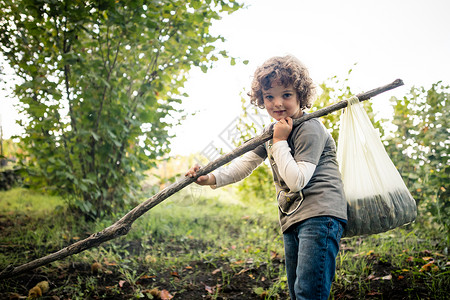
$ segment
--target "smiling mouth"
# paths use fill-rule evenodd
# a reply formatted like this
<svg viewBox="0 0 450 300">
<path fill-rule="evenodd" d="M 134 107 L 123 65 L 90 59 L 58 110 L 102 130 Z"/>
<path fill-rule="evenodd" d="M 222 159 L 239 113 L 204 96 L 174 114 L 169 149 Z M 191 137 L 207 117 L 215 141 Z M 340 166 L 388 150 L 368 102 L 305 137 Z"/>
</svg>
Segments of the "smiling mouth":
<svg viewBox="0 0 450 300">
<path fill-rule="evenodd" d="M 273 112 L 280 114 L 285 112 L 285 110 L 280 110 L 276 111 Z"/>
</svg>

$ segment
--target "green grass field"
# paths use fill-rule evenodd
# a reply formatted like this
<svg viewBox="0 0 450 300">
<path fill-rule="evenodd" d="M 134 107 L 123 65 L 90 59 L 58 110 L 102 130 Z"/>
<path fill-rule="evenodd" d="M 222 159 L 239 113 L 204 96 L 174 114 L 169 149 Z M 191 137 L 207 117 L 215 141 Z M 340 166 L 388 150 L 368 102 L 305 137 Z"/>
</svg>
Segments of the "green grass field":
<svg viewBox="0 0 450 300">
<path fill-rule="evenodd" d="M 182 191 L 151 210 L 135 222 L 128 235 L 105 243 L 100 246 L 4 281 L 0 282 L 0 298 L 16 293 L 22 296 L 28 296 L 28 290 L 41 281 L 48 281 L 51 289 L 42 296 L 49 298 L 55 296 L 59 299 L 137 299 L 281 299 L 288 299 L 284 264 L 283 243 L 277 219 L 277 209 L 275 204 L 244 204 L 235 200 L 232 188 L 214 192 L 207 188 L 193 187 Z M 415 224 L 376 235 L 343 239 L 337 262 L 336 280 L 333 284 L 331 298 L 339 299 L 446 299 L 450 292 L 450 265 L 446 235 L 420 219 Z M 19 188 L 0 193 L 0 269 L 12 264 L 16 266 L 47 255 L 103 229 L 118 220 L 121 215 L 95 223 L 87 223 L 70 215 L 62 199 Z"/>
</svg>

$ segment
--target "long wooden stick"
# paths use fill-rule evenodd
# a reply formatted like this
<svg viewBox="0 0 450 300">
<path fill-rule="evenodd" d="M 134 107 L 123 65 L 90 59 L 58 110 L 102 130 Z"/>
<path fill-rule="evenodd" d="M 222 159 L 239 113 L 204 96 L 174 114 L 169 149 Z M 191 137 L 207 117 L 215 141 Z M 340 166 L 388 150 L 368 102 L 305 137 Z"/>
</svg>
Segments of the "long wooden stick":
<svg viewBox="0 0 450 300">
<path fill-rule="evenodd" d="M 273 130 L 267 130 L 265 133 L 253 138 L 234 150 L 220 157 L 197 172 L 197 176 L 192 178 L 186 177 L 180 181 L 172 184 L 137 206 L 115 223 L 101 231 L 93 234 L 87 238 L 70 245 L 56 252 L 17 267 L 9 266 L 0 272 L 0 279 L 7 278 L 18 275 L 33 269 L 81 252 L 90 248 L 95 247 L 107 241 L 127 234 L 131 228 L 132 223 L 146 212 L 172 195 L 195 181 L 200 176 L 205 175 L 225 164 L 271 139 L 273 135 Z M 298 119 L 294 120 L 294 127 L 312 118 L 324 116 L 332 112 L 345 108 L 348 104 L 346 99 L 335 104 L 305 115 Z M 357 95 L 360 101 L 367 100 L 376 95 L 403 85 L 402 79 L 398 79 L 387 85 Z"/>
</svg>

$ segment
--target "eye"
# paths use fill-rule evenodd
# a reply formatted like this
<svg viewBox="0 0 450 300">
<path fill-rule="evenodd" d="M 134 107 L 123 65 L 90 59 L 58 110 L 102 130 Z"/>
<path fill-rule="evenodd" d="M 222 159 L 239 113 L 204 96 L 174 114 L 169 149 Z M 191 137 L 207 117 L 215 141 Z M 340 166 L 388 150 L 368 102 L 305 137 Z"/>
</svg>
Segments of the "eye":
<svg viewBox="0 0 450 300">
<path fill-rule="evenodd" d="M 274 98 L 273 97 L 272 95 L 265 95 L 265 99 L 268 99 L 266 100 L 270 101 Z"/>
<path fill-rule="evenodd" d="M 293 93 L 284 93 L 283 96 L 283 98 L 288 98 L 292 97 Z"/>
</svg>

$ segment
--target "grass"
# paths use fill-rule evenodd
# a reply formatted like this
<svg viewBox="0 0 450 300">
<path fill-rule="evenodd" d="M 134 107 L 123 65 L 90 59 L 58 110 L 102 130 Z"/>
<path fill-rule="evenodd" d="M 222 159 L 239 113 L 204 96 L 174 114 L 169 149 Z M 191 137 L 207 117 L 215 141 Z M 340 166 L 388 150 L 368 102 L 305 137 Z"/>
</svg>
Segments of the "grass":
<svg viewBox="0 0 450 300">
<path fill-rule="evenodd" d="M 55 209 L 59 209 L 63 207 L 64 203 L 60 197 L 43 194 L 39 192 L 22 188 L 15 188 L 8 191 L 0 191 L 0 212 L 3 214 L 16 214 L 18 213 L 36 216 L 41 216 L 45 214 L 52 213 Z"/>
<path fill-rule="evenodd" d="M 213 192 L 206 188 L 193 187 L 185 189 L 151 210 L 136 221 L 128 235 L 43 267 L 34 271 L 0 283 L 0 291 L 15 292 L 24 295 L 39 280 L 46 279 L 52 284 L 49 294 L 65 299 L 107 298 L 111 299 L 152 298 L 156 290 L 169 292 L 178 299 L 287 299 L 287 285 L 284 267 L 282 238 L 278 225 L 276 205 L 272 204 L 244 204 L 236 201 L 231 188 Z M 336 279 L 332 289 L 332 299 L 352 298 L 357 299 L 444 299 L 450 291 L 450 271 L 448 249 L 444 233 L 421 221 L 411 226 L 372 236 L 343 239 L 337 261 Z M 84 223 L 69 214 L 62 199 L 18 188 L 5 192 L 0 192 L 0 270 L 10 264 L 18 265 L 46 255 L 101 230 L 115 222 L 121 215 L 95 223 Z M 98 272 L 92 272 L 91 267 L 94 262 L 99 262 L 103 268 Z"/>
</svg>

